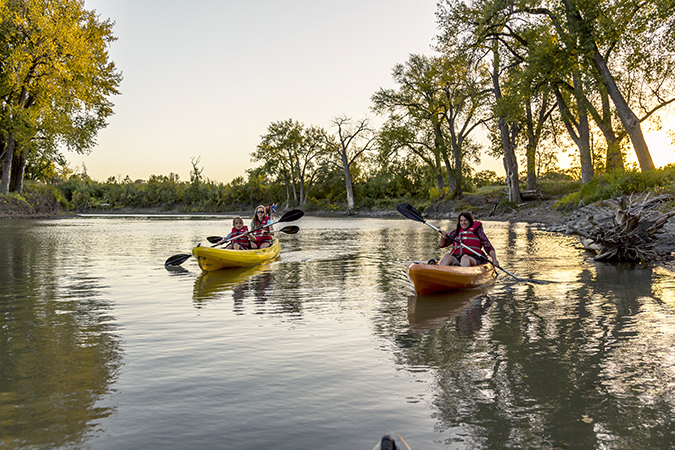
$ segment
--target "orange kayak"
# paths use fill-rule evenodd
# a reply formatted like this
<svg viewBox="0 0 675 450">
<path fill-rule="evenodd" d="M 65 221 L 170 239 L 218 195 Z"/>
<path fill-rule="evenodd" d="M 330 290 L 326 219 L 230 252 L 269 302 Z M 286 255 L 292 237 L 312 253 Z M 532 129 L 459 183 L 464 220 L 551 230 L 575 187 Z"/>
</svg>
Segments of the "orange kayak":
<svg viewBox="0 0 675 450">
<path fill-rule="evenodd" d="M 494 268 L 491 264 L 484 264 L 476 266 L 467 267 L 457 266 L 446 266 L 432 265 L 421 263 L 414 263 L 407 267 L 408 276 L 414 285 L 416 294 L 421 295 L 472 288 L 477 287 L 492 282 L 496 276 L 496 272 Z"/>
</svg>

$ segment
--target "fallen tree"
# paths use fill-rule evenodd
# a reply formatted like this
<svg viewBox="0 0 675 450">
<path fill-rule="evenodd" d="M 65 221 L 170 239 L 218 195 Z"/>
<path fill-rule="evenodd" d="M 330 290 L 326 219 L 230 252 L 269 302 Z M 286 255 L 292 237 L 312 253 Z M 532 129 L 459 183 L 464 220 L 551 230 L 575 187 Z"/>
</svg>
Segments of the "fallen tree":
<svg viewBox="0 0 675 450">
<path fill-rule="evenodd" d="M 675 210 L 664 212 L 660 211 L 657 207 L 675 199 L 675 195 L 669 194 L 651 197 L 648 192 L 646 195 L 623 197 L 617 200 L 615 213 L 596 217 L 592 215 L 587 216 L 588 224 L 582 225 L 567 224 L 567 233 L 580 236 L 584 247 L 597 252 L 596 261 L 649 261 L 661 259 L 668 257 L 670 253 L 657 248 L 657 235 L 663 232 L 663 228 L 671 217 L 675 216 Z"/>
</svg>

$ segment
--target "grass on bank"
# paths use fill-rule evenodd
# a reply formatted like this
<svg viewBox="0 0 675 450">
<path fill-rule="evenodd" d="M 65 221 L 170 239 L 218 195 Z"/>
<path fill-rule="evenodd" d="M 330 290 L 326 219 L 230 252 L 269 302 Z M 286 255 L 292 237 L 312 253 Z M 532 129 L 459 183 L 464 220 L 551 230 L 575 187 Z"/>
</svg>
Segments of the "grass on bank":
<svg viewBox="0 0 675 450">
<path fill-rule="evenodd" d="M 644 192 L 651 192 L 655 194 L 675 194 L 675 165 L 671 164 L 663 168 L 647 172 L 627 171 L 614 171 L 594 178 L 576 191 L 565 196 L 556 203 L 556 207 L 565 210 L 570 210 L 594 203 L 598 201 Z"/>
</svg>

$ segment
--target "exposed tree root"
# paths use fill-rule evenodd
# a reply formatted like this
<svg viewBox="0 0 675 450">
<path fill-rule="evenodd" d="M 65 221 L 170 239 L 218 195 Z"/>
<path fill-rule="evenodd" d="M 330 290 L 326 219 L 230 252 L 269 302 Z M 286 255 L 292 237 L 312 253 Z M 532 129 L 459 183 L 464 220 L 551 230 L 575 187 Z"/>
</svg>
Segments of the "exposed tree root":
<svg viewBox="0 0 675 450">
<path fill-rule="evenodd" d="M 587 218 L 589 225 L 582 227 L 568 224 L 567 233 L 581 236 L 584 247 L 597 251 L 596 261 L 648 261 L 661 259 L 667 256 L 656 251 L 657 236 L 671 217 L 675 216 L 675 211 L 661 212 L 655 209 L 656 205 L 675 199 L 675 195 L 668 194 L 652 197 L 648 194 L 642 196 L 619 199 L 615 217 L 607 216 L 597 219 L 590 214 Z"/>
</svg>

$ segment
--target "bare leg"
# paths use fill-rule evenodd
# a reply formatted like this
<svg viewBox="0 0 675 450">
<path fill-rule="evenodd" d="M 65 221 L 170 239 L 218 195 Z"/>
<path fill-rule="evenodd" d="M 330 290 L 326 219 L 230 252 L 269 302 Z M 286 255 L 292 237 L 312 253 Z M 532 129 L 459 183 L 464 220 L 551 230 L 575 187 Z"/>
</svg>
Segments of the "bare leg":
<svg viewBox="0 0 675 450">
<path fill-rule="evenodd" d="M 477 264 L 476 260 L 468 255 L 463 255 L 461 258 L 461 263 L 460 261 L 461 266 L 466 267 L 472 266 L 476 266 Z"/>
<path fill-rule="evenodd" d="M 446 253 L 439 262 L 438 265 L 444 265 L 448 266 L 449 265 L 454 265 L 455 263 L 459 263 L 457 259 L 449 253 Z"/>
</svg>

